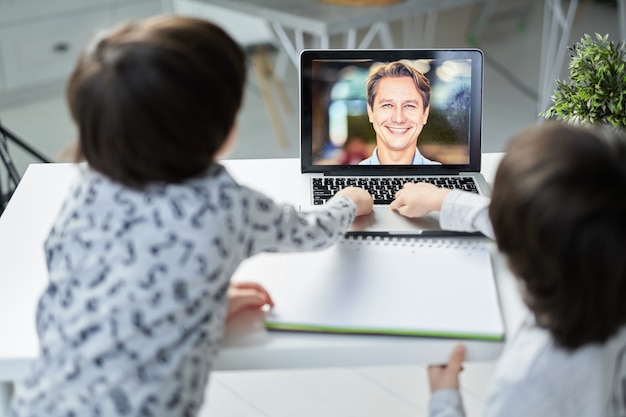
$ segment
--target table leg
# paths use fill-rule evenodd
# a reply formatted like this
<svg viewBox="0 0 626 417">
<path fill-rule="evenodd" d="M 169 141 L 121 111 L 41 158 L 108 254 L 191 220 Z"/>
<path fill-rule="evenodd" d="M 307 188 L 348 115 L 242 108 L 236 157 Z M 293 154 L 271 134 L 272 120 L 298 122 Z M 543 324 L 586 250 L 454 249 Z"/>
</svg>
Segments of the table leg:
<svg viewBox="0 0 626 417">
<path fill-rule="evenodd" d="M 626 42 L 626 0 L 617 0 L 617 17 L 619 25 L 619 36 L 620 36 L 619 40 Z"/>
<path fill-rule="evenodd" d="M 8 417 L 9 413 L 9 408 L 12 394 L 13 390 L 13 383 L 6 381 L 2 381 L 0 384 L 0 417 Z"/>
<path fill-rule="evenodd" d="M 402 30 L 403 48 L 411 48 L 415 45 L 412 43 L 414 35 L 414 16 L 407 16 L 402 19 Z"/>
<path fill-rule="evenodd" d="M 371 25 L 357 47 L 357 33 L 356 29 L 349 29 L 345 35 L 345 47 L 348 49 L 365 49 L 369 47 L 376 36 L 379 36 L 383 48 L 391 49 L 394 48 L 394 40 L 388 22 L 378 22 Z M 294 42 L 290 39 L 283 26 L 275 22 L 270 22 L 271 27 L 281 44 L 283 49 L 294 65 L 297 68 L 299 64 L 299 52 L 305 48 L 303 31 L 298 29 L 294 31 Z M 428 46 L 432 45 L 435 33 L 437 17 L 437 11 L 432 11 L 427 13 L 422 38 L 423 45 Z M 318 36 L 319 48 L 324 49 L 329 48 L 329 36 Z M 408 38 L 413 36 L 407 34 L 407 23 L 405 18 L 404 22 L 405 26 L 404 30 L 405 46 Z"/>
<path fill-rule="evenodd" d="M 542 38 L 541 59 L 540 78 L 538 96 L 538 112 L 544 111 L 550 104 L 550 98 L 554 90 L 555 82 L 559 75 L 567 49 L 571 28 L 576 10 L 578 5 L 578 0 L 570 0 L 567 12 L 565 15 L 560 0 L 546 0 L 544 10 Z"/>
<path fill-rule="evenodd" d="M 437 10 L 430 10 L 426 15 L 426 21 L 422 38 L 422 47 L 431 47 L 434 43 L 435 34 L 438 15 Z"/>
<path fill-rule="evenodd" d="M 367 32 L 359 44 L 358 49 L 367 49 L 370 45 L 377 34 L 381 37 L 381 41 L 384 48 L 392 48 L 393 44 L 389 30 L 388 24 L 382 22 L 378 22 L 372 25 L 371 25 Z M 384 30 L 387 33 L 383 33 Z"/>
<path fill-rule="evenodd" d="M 330 41 L 329 36 L 325 35 L 326 36 L 320 36 L 319 41 L 319 45 L 320 49 L 328 49 L 329 47 L 329 43 Z"/>
<path fill-rule="evenodd" d="M 494 10 L 498 0 L 486 0 L 478 5 L 479 9 L 478 18 L 475 18 L 472 28 L 469 35 L 472 41 L 476 41 L 482 32 L 489 23 L 490 17 L 494 14 Z"/>
<path fill-rule="evenodd" d="M 349 29 L 346 35 L 346 49 L 355 49 L 356 45 L 356 29 Z"/>
<path fill-rule="evenodd" d="M 433 47 L 436 28 L 438 14 L 437 11 L 431 11 L 427 13 L 417 16 L 406 17 L 402 21 L 403 47 L 406 48 L 412 48 L 421 47 L 428 48 Z"/>
<path fill-rule="evenodd" d="M 284 29 L 281 25 L 275 22 L 271 22 L 271 27 L 281 43 L 284 51 L 286 52 L 295 67 L 298 68 L 299 64 L 298 60 L 300 51 L 295 48 Z"/>
<path fill-rule="evenodd" d="M 379 30 L 379 34 L 383 48 L 392 49 L 394 48 L 394 43 L 390 28 L 388 23 L 382 23 L 381 21 Z"/>
<path fill-rule="evenodd" d="M 303 31 L 300 29 L 295 29 L 294 32 L 294 41 L 295 51 L 299 56 L 299 54 L 304 48 L 304 38 Z"/>
</svg>

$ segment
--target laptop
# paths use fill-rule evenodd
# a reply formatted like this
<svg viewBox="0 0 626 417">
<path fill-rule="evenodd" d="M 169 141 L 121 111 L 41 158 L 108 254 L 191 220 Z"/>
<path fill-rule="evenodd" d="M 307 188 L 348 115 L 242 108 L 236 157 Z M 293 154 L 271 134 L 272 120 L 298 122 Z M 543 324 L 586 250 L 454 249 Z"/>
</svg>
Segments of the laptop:
<svg viewBox="0 0 626 417">
<path fill-rule="evenodd" d="M 407 182 L 427 181 L 439 186 L 462 189 L 488 196 L 491 190 L 480 172 L 483 81 L 483 53 L 477 49 L 399 49 L 395 50 L 303 50 L 300 56 L 300 154 L 302 178 L 301 208 L 324 204 L 337 190 L 349 185 L 362 186 L 374 196 L 375 204 L 371 214 L 359 217 L 348 231 L 348 235 L 379 236 L 431 236 L 460 234 L 440 229 L 437 212 L 412 220 L 390 210 L 388 206 L 396 192 Z M 370 71 L 396 61 L 411 66 L 426 78 L 430 87 L 430 103 L 412 103 L 410 91 L 421 94 L 412 78 L 407 78 L 412 84 L 394 88 L 382 81 L 369 91 L 380 92 L 375 103 L 370 107 L 372 114 L 379 109 L 396 109 L 396 114 L 386 116 L 381 112 L 368 116 L 367 81 Z M 407 145 L 412 158 L 408 163 L 386 160 L 385 146 L 397 146 L 392 142 L 412 129 L 404 126 L 412 116 L 409 112 L 421 106 L 422 112 L 414 125 L 421 126 L 417 141 L 417 152 L 414 145 Z M 391 140 L 385 136 L 390 132 L 384 119 L 393 121 Z M 398 88 L 402 97 L 394 98 Z M 391 96 L 390 103 L 381 102 Z M 428 106 L 428 115 L 423 113 Z"/>
</svg>

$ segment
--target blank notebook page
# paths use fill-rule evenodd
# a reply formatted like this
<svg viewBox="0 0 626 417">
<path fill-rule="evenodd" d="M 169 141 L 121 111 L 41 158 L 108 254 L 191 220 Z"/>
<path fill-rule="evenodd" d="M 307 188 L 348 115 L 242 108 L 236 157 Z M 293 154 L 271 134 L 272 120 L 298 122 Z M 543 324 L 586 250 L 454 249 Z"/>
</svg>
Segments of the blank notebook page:
<svg viewBox="0 0 626 417">
<path fill-rule="evenodd" d="M 452 239 L 398 240 L 358 240 L 346 239 L 332 247 L 318 252 L 286 254 L 282 257 L 279 274 L 269 290 L 276 305 L 266 317 L 266 327 L 273 329 L 344 333 L 387 334 L 495 340 L 503 340 L 505 331 L 496 288 L 488 243 L 472 240 Z"/>
</svg>

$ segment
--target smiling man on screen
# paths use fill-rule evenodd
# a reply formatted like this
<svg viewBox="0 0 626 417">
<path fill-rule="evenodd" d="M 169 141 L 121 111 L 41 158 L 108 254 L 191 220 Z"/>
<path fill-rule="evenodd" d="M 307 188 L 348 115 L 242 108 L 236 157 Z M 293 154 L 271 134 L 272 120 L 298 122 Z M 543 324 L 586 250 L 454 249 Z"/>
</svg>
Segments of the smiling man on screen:
<svg viewBox="0 0 626 417">
<path fill-rule="evenodd" d="M 367 107 L 368 117 L 376 133 L 376 147 L 371 157 L 361 161 L 360 165 L 418 165 L 441 164 L 436 161 L 429 160 L 420 153 L 417 147 L 418 137 L 427 121 L 430 109 L 430 96 L 431 88 L 429 80 L 406 61 L 402 60 L 375 66 L 370 72 L 367 83 Z"/>
</svg>

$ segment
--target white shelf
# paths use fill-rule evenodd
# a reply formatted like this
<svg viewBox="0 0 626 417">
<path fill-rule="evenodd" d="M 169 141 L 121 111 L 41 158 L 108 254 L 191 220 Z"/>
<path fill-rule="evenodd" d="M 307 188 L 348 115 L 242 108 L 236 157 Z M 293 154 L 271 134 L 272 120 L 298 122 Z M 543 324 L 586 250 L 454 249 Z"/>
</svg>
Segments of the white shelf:
<svg viewBox="0 0 626 417">
<path fill-rule="evenodd" d="M 48 0 L 44 2 L 37 0 L 0 0 L 0 106 L 29 99 L 34 97 L 62 91 L 79 53 L 93 35 L 99 31 L 125 19 L 145 17 L 162 12 L 162 2 L 157 0 Z"/>
</svg>

